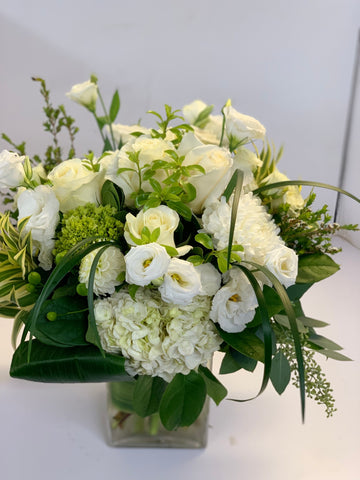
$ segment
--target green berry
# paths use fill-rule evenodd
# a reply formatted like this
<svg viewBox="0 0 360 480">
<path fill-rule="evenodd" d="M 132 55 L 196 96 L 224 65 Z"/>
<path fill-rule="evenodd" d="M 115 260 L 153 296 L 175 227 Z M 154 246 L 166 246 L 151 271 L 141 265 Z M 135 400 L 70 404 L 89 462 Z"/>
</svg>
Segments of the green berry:
<svg viewBox="0 0 360 480">
<path fill-rule="evenodd" d="M 77 285 L 76 290 L 78 295 L 83 296 L 87 296 L 88 291 L 86 285 L 83 283 L 81 283 Z"/>
<path fill-rule="evenodd" d="M 36 289 L 35 285 L 34 285 L 30 283 L 29 282 L 26 286 L 27 291 L 30 293 L 34 293 L 34 292 Z"/>
<path fill-rule="evenodd" d="M 38 285 L 41 281 L 41 277 L 39 273 L 35 271 L 33 271 L 29 273 L 28 278 L 28 282 L 33 285 Z"/>
<path fill-rule="evenodd" d="M 65 251 L 61 251 L 63 252 L 58 253 L 55 258 L 55 263 L 58 264 L 60 263 L 63 258 L 66 254 L 67 252 Z"/>
<path fill-rule="evenodd" d="M 53 311 L 49 311 L 51 312 L 48 312 L 46 316 L 49 321 L 55 321 L 57 317 L 57 313 Z"/>
</svg>

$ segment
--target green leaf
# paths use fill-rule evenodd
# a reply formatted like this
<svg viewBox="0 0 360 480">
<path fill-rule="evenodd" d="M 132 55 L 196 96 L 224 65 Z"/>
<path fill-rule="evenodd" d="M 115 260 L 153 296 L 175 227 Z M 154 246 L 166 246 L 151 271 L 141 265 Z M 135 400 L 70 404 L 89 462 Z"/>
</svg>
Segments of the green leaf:
<svg viewBox="0 0 360 480">
<path fill-rule="evenodd" d="M 124 367 L 125 361 L 124 357 L 107 354 L 103 357 L 97 348 L 93 346 L 64 348 L 56 347 L 42 344 L 39 340 L 33 340 L 30 358 L 28 360 L 28 342 L 22 343 L 14 353 L 10 369 L 10 375 L 15 378 L 20 378 L 33 381 L 59 383 L 98 382 L 106 382 L 112 380 L 120 380 L 127 375 Z"/>
<path fill-rule="evenodd" d="M 330 325 L 326 322 L 322 321 L 308 317 L 304 316 L 301 316 L 297 318 L 304 326 L 314 328 L 319 328 L 324 327 Z"/>
<path fill-rule="evenodd" d="M 128 286 L 128 290 L 130 295 L 132 299 L 132 300 L 136 301 L 136 293 L 139 288 L 139 285 L 131 284 Z"/>
<path fill-rule="evenodd" d="M 286 289 L 290 300 L 292 301 L 299 300 L 313 284 L 311 283 L 302 283 L 300 284 L 296 283 Z"/>
<path fill-rule="evenodd" d="M 204 128 L 206 125 L 208 121 L 208 118 L 211 113 L 213 110 L 214 106 L 212 105 L 208 105 L 201 111 L 195 120 L 193 124 L 195 126 L 199 128 Z"/>
<path fill-rule="evenodd" d="M 278 314 L 274 316 L 275 321 L 281 325 L 287 327 L 285 328 L 290 328 L 290 322 L 287 316 L 285 315 L 280 315 Z M 298 330 L 301 333 L 306 333 L 308 332 L 308 328 L 304 326 L 304 324 L 297 318 L 296 322 Z"/>
<path fill-rule="evenodd" d="M 272 361 L 271 371 L 270 375 L 270 379 L 275 389 L 280 396 L 286 388 L 290 380 L 291 376 L 291 370 L 290 365 L 285 355 L 284 355 L 280 349 L 275 355 Z"/>
<path fill-rule="evenodd" d="M 191 425 L 201 413 L 206 397 L 206 387 L 205 382 L 201 375 L 192 370 L 187 376 L 178 373 L 168 385 L 164 393 L 161 401 L 159 410 L 161 422 L 167 430 L 173 430 L 179 427 Z"/>
<path fill-rule="evenodd" d="M 114 94 L 112 99 L 109 113 L 110 121 L 112 124 L 114 122 L 116 118 L 120 108 L 120 99 L 119 94 L 117 89 Z"/>
<path fill-rule="evenodd" d="M 133 397 L 133 404 L 135 412 L 142 417 L 146 417 L 151 415 L 159 410 L 160 402 L 167 384 L 161 377 L 153 377 L 145 375 L 140 375 L 136 382 Z"/>
<path fill-rule="evenodd" d="M 223 331 L 218 325 L 217 327 L 218 331 L 220 335 L 226 343 L 239 352 L 246 356 L 258 361 L 264 362 L 264 343 L 253 333 L 247 330 L 245 330 L 239 333 L 230 333 Z"/>
<path fill-rule="evenodd" d="M 237 216 L 239 202 L 243 184 L 244 174 L 240 169 L 236 169 L 233 176 L 235 175 L 236 181 L 234 188 L 234 194 L 233 201 L 231 209 L 231 215 L 229 235 L 228 243 L 227 260 L 227 269 L 230 269 L 230 264 L 232 248 L 233 239 L 235 227 Z"/>
<path fill-rule="evenodd" d="M 227 394 L 227 390 L 224 386 L 212 373 L 209 369 L 200 365 L 198 371 L 200 375 L 201 375 L 205 382 L 207 393 L 214 401 L 218 406 L 221 401 L 225 398 Z"/>
<path fill-rule="evenodd" d="M 135 380 L 131 377 L 125 378 L 124 380 L 113 382 L 109 382 L 109 392 L 111 399 L 111 401 L 120 411 L 128 413 L 136 413 L 133 405 L 133 401 L 135 385 Z"/>
<path fill-rule="evenodd" d="M 281 300 L 277 292 L 271 287 L 264 285 L 263 290 L 264 298 L 265 296 L 266 306 L 269 317 L 272 317 L 276 314 L 283 310 L 283 305 Z M 259 325 L 262 321 L 261 312 L 259 307 L 257 307 L 255 315 L 252 321 L 247 324 L 247 327 L 253 327 Z"/>
<path fill-rule="evenodd" d="M 49 300 L 44 302 L 37 318 L 36 323 L 29 327 L 31 334 L 44 344 L 62 347 L 84 346 L 88 344 L 85 338 L 88 325 L 88 312 L 86 299 L 82 297 L 77 296 L 75 297 L 63 297 L 53 300 Z M 57 317 L 55 321 L 51 322 L 47 319 L 47 313 L 56 311 Z"/>
<path fill-rule="evenodd" d="M 204 260 L 202 256 L 198 255 L 192 255 L 186 259 L 187 261 L 192 263 L 195 266 L 201 265 L 202 264 Z"/>
<path fill-rule="evenodd" d="M 308 341 L 324 349 L 331 350 L 340 350 L 344 347 L 342 347 L 331 340 L 323 336 L 319 335 L 315 333 L 310 333 L 308 337 Z"/>
<path fill-rule="evenodd" d="M 167 202 L 168 207 L 174 210 L 178 213 L 188 221 L 190 221 L 192 217 L 192 213 L 191 209 L 184 204 L 180 202 L 176 202 L 168 201 Z"/>
<path fill-rule="evenodd" d="M 325 254 L 314 254 L 310 255 L 303 255 L 299 257 L 298 268 L 298 275 L 295 283 L 314 283 L 322 280 L 332 275 L 337 272 L 340 268 L 338 264 L 333 261 L 331 257 Z"/>
<path fill-rule="evenodd" d="M 321 349 L 316 351 L 319 353 L 327 357 L 327 358 L 331 358 L 340 361 L 352 361 L 352 359 L 334 350 Z"/>
<path fill-rule="evenodd" d="M 248 371 L 253 372 L 257 364 L 257 361 L 251 358 L 244 355 L 230 347 L 229 350 L 224 357 L 221 364 L 220 370 L 220 374 L 226 374 L 233 373 L 243 368 Z"/>
<path fill-rule="evenodd" d="M 103 153 L 107 151 L 112 151 L 113 149 L 113 148 L 109 139 L 107 138 L 109 137 L 105 137 L 103 149 Z"/>
<path fill-rule="evenodd" d="M 101 191 L 102 205 L 109 205 L 113 207 L 118 211 L 122 210 L 125 200 L 125 196 L 123 190 L 115 184 L 109 180 L 106 180 L 103 185 Z"/>
<path fill-rule="evenodd" d="M 195 240 L 209 250 L 213 250 L 213 248 L 214 248 L 212 239 L 208 234 L 202 233 L 198 233 L 200 234 L 195 235 Z"/>
</svg>

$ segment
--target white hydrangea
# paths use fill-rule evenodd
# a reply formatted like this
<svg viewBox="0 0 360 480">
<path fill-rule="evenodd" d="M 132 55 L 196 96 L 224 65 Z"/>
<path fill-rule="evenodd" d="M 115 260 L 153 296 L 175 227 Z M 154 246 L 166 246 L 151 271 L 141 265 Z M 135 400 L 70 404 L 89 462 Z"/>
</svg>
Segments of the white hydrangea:
<svg viewBox="0 0 360 480">
<path fill-rule="evenodd" d="M 120 273 L 125 271 L 125 263 L 124 256 L 118 248 L 114 247 L 109 247 L 101 255 L 95 271 L 94 286 L 94 293 L 97 295 L 113 294 L 116 286 L 121 283 L 118 279 Z M 82 259 L 79 271 L 79 279 L 80 283 L 85 283 L 87 287 L 91 268 L 95 257 L 99 250 L 98 248 L 89 253 Z"/>
<path fill-rule="evenodd" d="M 120 353 L 127 359 L 126 368 L 129 374 L 159 376 L 169 382 L 178 373 L 187 374 L 201 364 L 205 365 L 219 347 L 222 341 L 209 317 L 210 305 L 210 298 L 205 296 L 198 296 L 189 304 L 185 306 L 174 305 L 163 302 L 158 291 L 140 288 L 137 292 L 135 302 L 126 290 L 121 290 L 110 297 L 96 301 L 94 310 L 98 330 L 102 345 L 105 350 L 112 353 Z"/>
<path fill-rule="evenodd" d="M 212 302 L 212 306 L 210 314 L 210 318 L 215 322 L 220 324 L 221 328 L 227 332 L 235 333 L 240 332 L 246 328 L 246 324 L 250 322 L 255 317 L 255 310 L 258 305 L 257 299 L 253 289 L 249 281 L 243 272 L 238 268 L 233 268 L 224 275 L 227 282 L 215 295 Z"/>
</svg>

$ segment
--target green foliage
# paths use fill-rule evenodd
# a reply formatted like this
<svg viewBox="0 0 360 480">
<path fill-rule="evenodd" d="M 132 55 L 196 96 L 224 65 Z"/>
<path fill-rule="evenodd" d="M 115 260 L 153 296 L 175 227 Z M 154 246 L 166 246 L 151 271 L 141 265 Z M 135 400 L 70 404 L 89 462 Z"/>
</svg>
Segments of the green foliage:
<svg viewBox="0 0 360 480">
<path fill-rule="evenodd" d="M 202 129 L 205 128 L 209 120 L 209 116 L 213 110 L 214 106 L 215 105 L 208 105 L 199 113 L 193 124 L 195 126 Z"/>
<path fill-rule="evenodd" d="M 103 205 L 97 206 L 89 203 L 84 206 L 80 206 L 65 213 L 61 221 L 60 230 L 55 243 L 55 255 L 64 251 L 68 251 L 72 247 L 82 240 L 91 237 L 97 237 L 103 239 L 118 241 L 123 233 L 123 225 L 121 221 L 116 218 L 117 209 L 109 205 Z"/>
<path fill-rule="evenodd" d="M 326 254 L 316 253 L 317 254 L 300 255 L 298 263 L 298 273 L 297 277 L 296 282 L 302 284 L 300 283 L 311 284 L 320 281 L 332 275 L 337 272 L 341 267 L 335 262 Z"/>
<path fill-rule="evenodd" d="M 185 120 L 181 116 L 177 114 L 180 110 L 173 110 L 169 105 L 165 105 L 165 117 L 163 118 L 158 112 L 152 111 L 147 111 L 158 118 L 157 124 L 159 128 L 159 130 L 152 129 L 151 132 L 153 138 L 160 138 L 165 139 L 169 131 L 175 136 L 175 140 L 171 140 L 175 145 L 179 144 L 182 138 L 184 131 L 191 131 L 193 130 L 191 126 L 185 123 L 180 124 L 170 128 L 169 125 L 171 121 L 178 120 Z"/>
<path fill-rule="evenodd" d="M 142 417 L 146 417 L 155 413 L 158 412 L 162 396 L 167 384 L 162 378 L 143 375 L 138 377 L 135 386 L 133 394 L 133 404 L 135 412 Z"/>
<path fill-rule="evenodd" d="M 333 415 L 336 410 L 334 398 L 332 394 L 333 391 L 324 374 L 314 358 L 316 351 L 310 348 L 307 334 L 301 334 L 301 339 L 305 370 L 305 392 L 308 397 L 315 400 L 319 404 L 324 405 L 328 417 Z M 278 347 L 278 351 L 287 359 L 291 373 L 293 386 L 299 387 L 299 378 L 297 370 L 295 349 L 292 341 L 289 329 L 278 324 L 274 324 L 274 329 L 276 333 Z M 284 384 L 288 375 L 284 360 L 281 371 L 283 377 L 276 380 L 274 385 L 277 390 Z M 278 377 L 281 372 L 277 372 Z"/>
<path fill-rule="evenodd" d="M 188 375 L 176 374 L 172 381 L 167 386 L 161 400 L 159 410 L 161 421 L 166 429 L 171 430 L 191 425 L 201 413 L 206 397 L 206 385 L 202 376 L 194 371 L 191 371 Z"/>
<path fill-rule="evenodd" d="M 255 180 L 257 185 L 261 185 L 264 179 L 274 172 L 277 164 L 282 156 L 283 150 L 282 146 L 276 154 L 275 147 L 271 147 L 269 143 L 267 144 L 260 153 L 259 157 L 262 163 L 257 169 L 254 173 Z"/>
<path fill-rule="evenodd" d="M 97 348 L 93 346 L 63 348 L 46 345 L 37 340 L 33 340 L 32 345 L 30 358 L 28 358 L 28 342 L 21 343 L 14 353 L 10 369 L 10 373 L 11 377 L 42 382 L 62 383 L 103 382 L 121 380 L 127 377 L 124 366 L 126 360 L 119 355 L 114 355 L 106 354 L 104 358 Z"/>
<path fill-rule="evenodd" d="M 281 205 L 273 215 L 274 220 L 280 228 L 280 235 L 283 239 L 288 247 L 292 248 L 298 255 L 318 253 L 324 253 L 333 254 L 338 252 L 342 249 L 331 246 L 331 237 L 337 232 L 341 230 L 357 230 L 357 225 L 340 225 L 336 223 L 331 223 L 331 216 L 328 212 L 328 208 L 326 204 L 320 209 L 314 211 L 310 208 L 316 197 L 315 193 L 311 193 L 305 201 L 304 207 L 294 216 L 288 204 Z"/>
</svg>

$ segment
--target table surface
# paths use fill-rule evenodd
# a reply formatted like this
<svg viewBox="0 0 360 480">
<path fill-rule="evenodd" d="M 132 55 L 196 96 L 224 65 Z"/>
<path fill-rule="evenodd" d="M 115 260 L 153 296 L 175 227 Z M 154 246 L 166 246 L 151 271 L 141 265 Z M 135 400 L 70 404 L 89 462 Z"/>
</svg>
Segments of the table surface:
<svg viewBox="0 0 360 480">
<path fill-rule="evenodd" d="M 359 439 L 360 417 L 359 401 L 360 387 L 359 311 L 358 304 L 359 287 L 360 251 L 338 239 L 344 250 L 334 258 L 343 267 L 337 274 L 315 286 L 304 296 L 303 304 L 306 315 L 331 323 L 321 333 L 342 345 L 344 354 L 352 358 L 353 362 L 320 361 L 333 388 L 338 410 L 332 418 L 327 419 L 323 407 L 308 399 L 306 406 L 306 422 L 301 424 L 299 393 L 297 389 L 290 387 L 279 397 L 270 385 L 265 393 L 255 400 L 241 404 L 226 400 L 219 406 L 211 405 L 208 448 L 201 450 L 145 449 L 120 449 L 107 446 L 105 430 L 105 388 L 104 384 L 70 385 L 39 384 L 10 378 L 8 374 L 12 351 L 10 341 L 12 320 L 0 318 L 0 477 L 5 480 L 35 479 L 46 480 L 114 478 L 136 480 L 144 478 L 151 480 L 194 478 L 202 480 L 208 478 L 254 480 L 356 480 L 360 478 L 360 444 Z M 255 393 L 261 381 L 261 369 L 253 375 L 239 373 L 221 377 L 233 397 L 245 398 Z"/>
</svg>

